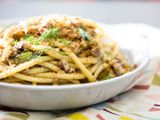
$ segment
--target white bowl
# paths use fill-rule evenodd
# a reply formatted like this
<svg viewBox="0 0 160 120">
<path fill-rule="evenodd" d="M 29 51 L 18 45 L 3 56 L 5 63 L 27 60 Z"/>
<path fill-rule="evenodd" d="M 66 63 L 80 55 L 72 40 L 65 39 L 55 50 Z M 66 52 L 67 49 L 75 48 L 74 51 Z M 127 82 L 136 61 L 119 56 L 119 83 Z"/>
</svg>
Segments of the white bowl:
<svg viewBox="0 0 160 120">
<path fill-rule="evenodd" d="M 65 109 L 82 107 L 95 104 L 106 100 L 117 95 L 118 94 L 124 92 L 130 85 L 134 83 L 134 84 L 138 82 L 138 79 L 135 83 L 135 78 L 140 75 L 147 66 L 149 60 L 149 56 L 147 50 L 144 48 L 139 48 L 134 49 L 134 47 L 129 47 L 128 49 L 128 45 L 123 44 L 121 45 L 120 43 L 120 46 L 124 52 L 124 53 L 130 62 L 138 65 L 138 67 L 134 70 L 133 71 L 121 76 L 107 80 L 102 81 L 98 82 L 83 84 L 73 85 L 51 86 L 38 86 L 24 85 L 20 85 L 5 83 L 0 83 L 0 104 L 5 106 L 34 110 L 58 110 Z M 105 30 L 107 26 L 101 22 L 101 25 Z M 0 24 L 1 25 L 4 23 L 2 22 Z M 132 43 L 134 41 L 131 41 L 131 45 Z M 11 21 L 13 20 L 8 20 Z"/>
</svg>

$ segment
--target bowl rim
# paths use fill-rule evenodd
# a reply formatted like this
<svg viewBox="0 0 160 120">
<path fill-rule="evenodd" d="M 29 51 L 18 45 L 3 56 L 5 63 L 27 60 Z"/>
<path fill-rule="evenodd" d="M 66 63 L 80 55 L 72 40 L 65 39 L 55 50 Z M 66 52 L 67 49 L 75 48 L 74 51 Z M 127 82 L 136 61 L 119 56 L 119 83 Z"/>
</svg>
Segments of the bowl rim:
<svg viewBox="0 0 160 120">
<path fill-rule="evenodd" d="M 144 59 L 143 60 L 137 68 L 132 71 L 120 76 L 106 80 L 93 82 L 91 83 L 78 84 L 68 85 L 50 86 L 52 85 L 40 85 L 36 86 L 30 85 L 23 85 L 25 84 L 20 85 L 8 83 L 0 82 L 0 87 L 5 87 L 16 88 L 20 89 L 37 90 L 51 90 L 68 89 L 73 89 L 78 88 L 76 89 L 80 88 L 93 87 L 108 83 L 117 81 L 126 77 L 128 77 L 132 75 L 132 74 L 136 74 L 138 72 L 143 70 L 148 64 L 150 59 L 149 50 L 147 49 L 145 49 L 145 54 L 143 54 Z M 0 26 L 3 22 L 8 21 L 9 21 L 13 23 L 14 22 L 24 19 L 25 18 L 11 18 L 13 19 L 8 19 L 0 20 Z M 102 22 L 97 22 L 101 25 L 105 25 L 103 26 L 107 25 Z"/>
</svg>

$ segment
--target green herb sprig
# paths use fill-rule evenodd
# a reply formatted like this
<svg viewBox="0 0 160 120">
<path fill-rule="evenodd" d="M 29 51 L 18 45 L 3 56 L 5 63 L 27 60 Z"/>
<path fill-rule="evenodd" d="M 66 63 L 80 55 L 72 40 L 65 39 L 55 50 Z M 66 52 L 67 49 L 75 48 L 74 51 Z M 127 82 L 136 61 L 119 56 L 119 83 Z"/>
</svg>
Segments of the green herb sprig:
<svg viewBox="0 0 160 120">
<path fill-rule="evenodd" d="M 42 40 L 50 39 L 55 38 L 57 38 L 59 35 L 59 29 L 57 28 L 53 28 L 51 29 L 50 29 L 42 34 L 39 39 Z"/>
<path fill-rule="evenodd" d="M 89 41 L 91 38 L 91 37 L 84 29 L 80 28 L 78 28 L 79 32 L 83 39 L 84 39 Z"/>
<path fill-rule="evenodd" d="M 35 45 L 39 45 L 39 41 L 38 38 L 37 38 L 32 35 L 28 35 L 28 34 L 24 36 L 24 40 Z"/>
</svg>

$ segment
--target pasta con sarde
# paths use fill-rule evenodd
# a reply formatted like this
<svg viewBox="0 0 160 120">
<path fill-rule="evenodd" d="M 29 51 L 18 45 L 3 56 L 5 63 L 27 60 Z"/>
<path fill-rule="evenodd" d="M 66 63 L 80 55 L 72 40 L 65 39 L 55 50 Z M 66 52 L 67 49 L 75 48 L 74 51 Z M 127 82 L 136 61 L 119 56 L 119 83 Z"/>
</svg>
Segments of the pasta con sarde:
<svg viewBox="0 0 160 120">
<path fill-rule="evenodd" d="M 111 41 L 103 42 L 104 39 L 108 39 L 103 29 L 96 23 L 90 20 L 79 17 L 72 17 L 66 16 L 55 15 L 51 16 L 46 16 L 34 17 L 20 23 L 16 25 L 13 25 L 5 30 L 0 35 L 0 36 L 3 41 L 3 45 L 0 45 L 0 82 L 5 82 L 17 84 L 47 85 L 56 85 L 77 84 L 93 82 L 110 79 L 127 73 L 135 68 L 135 65 L 129 64 L 120 50 L 117 44 Z"/>
</svg>

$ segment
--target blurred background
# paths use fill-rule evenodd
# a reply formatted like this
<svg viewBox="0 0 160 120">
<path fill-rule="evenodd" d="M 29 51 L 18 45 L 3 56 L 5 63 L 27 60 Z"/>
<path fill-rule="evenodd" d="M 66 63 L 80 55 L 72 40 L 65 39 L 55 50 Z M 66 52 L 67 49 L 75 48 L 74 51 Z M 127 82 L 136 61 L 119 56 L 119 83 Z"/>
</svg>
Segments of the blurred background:
<svg viewBox="0 0 160 120">
<path fill-rule="evenodd" d="M 143 23 L 155 26 L 160 28 L 160 0 L 0 0 L 0 20 L 5 19 L 21 17 L 35 16 L 39 15 L 54 14 L 56 13 L 63 14 L 81 16 L 93 19 L 98 21 L 102 21 L 110 24 L 111 23 L 128 23 L 132 22 L 139 23 Z"/>
</svg>

